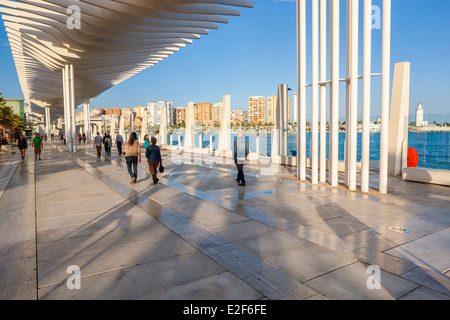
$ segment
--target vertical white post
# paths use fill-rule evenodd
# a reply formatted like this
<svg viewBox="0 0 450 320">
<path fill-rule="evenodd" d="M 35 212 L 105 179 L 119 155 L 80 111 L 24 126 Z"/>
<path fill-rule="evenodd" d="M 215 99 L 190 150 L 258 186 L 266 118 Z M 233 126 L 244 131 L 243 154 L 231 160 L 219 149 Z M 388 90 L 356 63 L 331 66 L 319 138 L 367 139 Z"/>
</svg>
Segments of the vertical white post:
<svg viewBox="0 0 450 320">
<path fill-rule="evenodd" d="M 351 36 L 350 49 L 351 53 L 350 80 L 350 95 L 349 114 L 350 118 L 349 129 L 349 136 L 347 139 L 349 142 L 348 146 L 349 146 L 348 154 L 349 158 L 349 173 L 348 175 L 349 191 L 356 191 L 356 175 L 357 153 L 357 122 L 358 100 L 358 55 L 359 39 L 358 35 L 359 27 L 359 0 L 351 0 Z"/>
<path fill-rule="evenodd" d="M 363 29 L 363 96 L 362 119 L 362 141 L 361 164 L 361 191 L 366 194 L 369 190 L 369 174 L 370 166 L 369 168 L 370 158 L 370 133 L 371 91 L 371 48 L 372 39 L 371 35 L 372 31 L 372 0 L 364 0 Z"/>
<path fill-rule="evenodd" d="M 330 144 L 329 148 L 330 166 L 330 184 L 334 187 L 338 187 L 338 173 L 339 151 L 339 85 L 340 87 L 339 78 L 339 64 L 340 56 L 339 52 L 340 36 L 340 0 L 335 0 L 330 2 L 330 14 L 331 18 L 330 31 L 330 76 L 331 80 L 330 103 Z"/>
<path fill-rule="evenodd" d="M 311 124 L 312 134 L 310 147 L 311 161 L 311 182 L 313 185 L 318 183 L 318 126 L 319 104 L 319 29 L 319 0 L 312 0 L 312 115 Z"/>
<path fill-rule="evenodd" d="M 71 118 L 71 114 L 70 110 L 71 106 L 70 87 L 69 74 L 69 66 L 67 65 L 66 64 L 63 72 L 64 76 L 64 82 L 63 80 L 64 85 L 65 99 L 65 108 L 66 112 L 65 114 L 66 118 L 65 122 L 66 126 L 65 132 L 66 136 L 66 142 L 67 150 L 72 153 L 72 143 L 73 141 L 71 125 L 72 126 Z"/>
<path fill-rule="evenodd" d="M 306 180 L 306 0 L 297 0 L 297 49 L 298 53 L 297 62 L 298 71 L 297 69 L 298 101 L 298 143 L 297 166 L 297 177 L 302 181 Z"/>
<path fill-rule="evenodd" d="M 390 62 L 391 40 L 391 0 L 383 0 L 382 27 L 382 63 L 381 98 L 381 122 L 380 145 L 380 158 L 379 181 L 379 192 L 385 194 L 387 193 L 388 165 L 388 149 L 389 127 L 390 91 Z"/>
<path fill-rule="evenodd" d="M 325 84 L 320 87 L 320 182 L 325 183 L 326 181 L 326 167 L 327 163 L 326 154 L 327 127 L 326 122 L 327 95 L 327 88 Z M 321 0 L 320 3 L 320 81 L 326 82 L 327 61 L 326 63 L 327 53 L 327 0 Z"/>
<path fill-rule="evenodd" d="M 72 152 L 76 152 L 77 150 L 77 142 L 76 144 L 77 139 L 76 135 L 75 106 L 76 108 L 75 101 L 74 73 L 74 69 L 72 63 L 69 67 L 70 71 L 70 104 L 71 122 L 72 140 L 73 138 L 72 145 Z"/>
<path fill-rule="evenodd" d="M 351 14 L 352 0 L 347 0 L 346 29 L 346 101 L 345 124 L 346 122 L 345 131 L 344 156 L 345 164 L 345 185 L 348 186 L 349 184 L 349 140 L 349 131 L 351 123 L 350 118 L 350 111 L 349 113 L 351 97 L 350 92 L 350 73 L 352 55 L 351 46 Z"/>
</svg>

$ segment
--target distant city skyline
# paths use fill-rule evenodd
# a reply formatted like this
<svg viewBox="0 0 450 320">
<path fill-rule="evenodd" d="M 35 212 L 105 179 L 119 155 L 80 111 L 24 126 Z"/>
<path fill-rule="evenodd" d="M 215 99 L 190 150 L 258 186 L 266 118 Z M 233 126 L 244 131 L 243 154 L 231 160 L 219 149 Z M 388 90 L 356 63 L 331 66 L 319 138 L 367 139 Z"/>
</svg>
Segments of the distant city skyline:
<svg viewBox="0 0 450 320">
<path fill-rule="evenodd" d="M 144 105 L 152 101 L 170 99 L 176 107 L 186 106 L 189 101 L 196 103 L 221 101 L 224 95 L 231 95 L 232 110 L 247 110 L 247 99 L 251 96 L 276 96 L 278 84 L 287 83 L 292 90 L 289 94 L 292 101 L 296 86 L 296 1 L 254 1 L 255 5 L 253 9 L 241 9 L 241 17 L 230 17 L 229 24 L 219 25 L 219 30 L 211 30 L 209 35 L 203 37 L 167 59 L 135 76 L 102 94 L 92 101 L 91 108 L 100 107 L 132 108 Z M 444 0 L 427 1 L 423 0 L 411 0 L 407 2 L 401 1 L 392 1 L 392 74 L 394 62 L 411 61 L 411 81 L 410 112 L 412 116 L 418 103 L 422 102 L 426 114 L 450 113 L 450 90 L 448 78 L 450 71 L 450 62 L 447 57 L 450 50 L 450 20 L 447 15 L 450 10 L 450 1 Z M 23 98 L 11 53 L 3 22 L 0 25 L 0 73 L 7 76 L 0 77 L 0 90 L 5 98 Z M 373 30 L 373 73 L 380 72 L 381 30 Z M 379 117 L 380 97 L 378 93 L 372 97 L 372 117 Z M 342 86 L 340 116 L 345 115 L 345 86 Z M 380 80 L 374 77 L 373 92 L 379 92 Z M 341 35 L 345 40 L 345 21 L 342 21 Z M 341 59 L 341 72 L 345 74 L 345 59 Z M 374 5 L 382 6 L 381 0 L 373 0 Z M 341 45 L 342 57 L 345 57 L 345 45 Z M 308 59 L 310 59 L 310 44 L 308 39 Z M 342 1 L 342 14 L 345 10 L 345 1 Z M 306 116 L 310 117 L 310 106 Z M 362 61 L 360 61 L 360 71 L 362 71 Z M 307 21 L 308 29 L 311 21 Z"/>
</svg>

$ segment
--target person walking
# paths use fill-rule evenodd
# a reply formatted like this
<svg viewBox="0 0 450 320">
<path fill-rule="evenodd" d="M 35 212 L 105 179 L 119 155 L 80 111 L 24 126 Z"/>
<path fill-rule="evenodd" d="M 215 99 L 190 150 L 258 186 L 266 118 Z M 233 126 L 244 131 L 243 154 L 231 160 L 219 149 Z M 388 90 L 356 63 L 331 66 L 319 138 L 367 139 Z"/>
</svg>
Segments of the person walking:
<svg viewBox="0 0 450 320">
<path fill-rule="evenodd" d="M 86 143 L 86 135 L 84 132 L 82 138 L 84 143 Z"/>
<path fill-rule="evenodd" d="M 122 134 L 121 136 L 118 132 L 116 135 L 116 143 L 118 150 L 118 154 L 121 155 L 122 155 L 122 151 L 123 139 Z"/>
<path fill-rule="evenodd" d="M 66 134 L 63 134 L 63 137 L 64 145 L 66 145 Z"/>
<path fill-rule="evenodd" d="M 18 141 L 18 147 L 20 151 L 22 159 L 23 161 L 25 156 L 26 150 L 27 148 L 28 150 L 28 145 L 26 140 L 23 136 L 22 134 L 21 134 Z"/>
<path fill-rule="evenodd" d="M 152 176 L 154 184 L 155 185 L 158 183 L 159 179 L 157 178 L 157 174 L 158 166 L 162 163 L 162 159 L 159 146 L 156 145 L 157 141 L 156 137 L 152 137 L 151 139 L 151 143 L 146 149 L 146 156 L 149 167 L 149 170 Z"/>
<path fill-rule="evenodd" d="M 160 147 L 161 145 L 161 137 L 159 133 L 159 130 L 155 131 L 155 138 L 157 139 L 156 146 Z"/>
<path fill-rule="evenodd" d="M 81 144 L 82 137 L 80 133 L 79 134 L 78 136 L 79 144 Z"/>
<path fill-rule="evenodd" d="M 106 154 L 109 156 L 111 156 L 111 150 L 112 142 L 111 138 L 109 134 L 107 134 L 104 140 L 104 145 Z"/>
<path fill-rule="evenodd" d="M 147 133 L 144 137 L 144 148 L 147 149 L 150 145 L 149 135 L 148 137 Z"/>
<path fill-rule="evenodd" d="M 141 154 L 140 145 L 137 139 L 137 134 L 134 132 L 132 132 L 129 139 L 125 145 L 124 149 L 125 153 L 125 158 L 126 160 L 128 173 L 130 174 L 131 180 L 131 184 L 136 183 L 137 179 L 137 173 L 138 161 L 141 162 Z"/>
<path fill-rule="evenodd" d="M 237 180 L 236 178 L 237 183 L 241 186 L 245 186 L 246 185 L 244 172 L 243 169 L 245 162 L 246 159 L 249 153 L 249 145 L 248 140 L 244 139 L 243 134 L 242 132 L 238 132 L 237 138 L 234 142 L 233 158 L 235 162 L 238 171 Z"/>
<path fill-rule="evenodd" d="M 94 140 L 94 147 L 96 147 L 97 153 L 97 157 L 100 158 L 101 156 L 102 144 L 103 140 L 99 132 L 97 132 L 97 135 Z"/>
<path fill-rule="evenodd" d="M 39 156 L 39 160 L 41 160 L 41 151 L 43 148 L 43 142 L 42 144 L 43 139 L 41 138 L 39 133 L 38 132 L 34 138 L 33 137 L 32 143 L 34 147 L 35 159 L 37 160 Z"/>
</svg>

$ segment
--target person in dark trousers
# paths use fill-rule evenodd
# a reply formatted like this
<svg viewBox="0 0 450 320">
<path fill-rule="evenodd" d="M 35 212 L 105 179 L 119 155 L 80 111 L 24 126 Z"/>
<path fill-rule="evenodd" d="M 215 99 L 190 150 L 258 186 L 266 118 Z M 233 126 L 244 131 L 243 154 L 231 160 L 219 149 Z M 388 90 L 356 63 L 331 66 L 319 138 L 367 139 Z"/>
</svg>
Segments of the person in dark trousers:
<svg viewBox="0 0 450 320">
<path fill-rule="evenodd" d="M 152 137 L 150 141 L 151 144 L 147 147 L 146 152 L 146 156 L 149 167 L 149 170 L 152 176 L 154 184 L 155 185 L 158 183 L 159 179 L 157 178 L 157 174 L 158 166 L 162 163 L 162 159 L 160 149 L 156 144 L 157 143 L 157 139 L 156 137 Z"/>
<path fill-rule="evenodd" d="M 86 135 L 84 132 L 82 138 L 84 143 L 86 143 Z"/>
<path fill-rule="evenodd" d="M 238 131 L 238 135 L 236 140 L 234 141 L 233 158 L 235 162 L 238 171 L 237 180 L 236 178 L 237 183 L 241 186 L 245 186 L 246 185 L 244 172 L 243 169 L 245 162 L 246 159 L 249 153 L 249 144 L 247 140 L 243 137 L 243 133 Z"/>
<path fill-rule="evenodd" d="M 99 132 L 97 132 L 97 136 L 94 139 L 94 147 L 96 147 L 97 153 L 97 157 L 99 158 L 101 157 L 102 143 L 103 141 L 101 136 Z"/>
<path fill-rule="evenodd" d="M 118 132 L 116 135 L 116 143 L 118 150 L 118 154 L 121 155 L 122 155 L 122 149 L 123 139 L 122 134 L 121 136 Z"/>
<path fill-rule="evenodd" d="M 24 135 L 20 135 L 18 142 L 18 147 L 19 149 L 21 154 L 22 160 L 24 160 L 26 149 L 28 149 L 28 145 L 26 139 L 22 136 Z"/>
<path fill-rule="evenodd" d="M 139 142 L 137 140 L 137 134 L 134 132 L 132 132 L 129 139 L 125 145 L 124 149 L 127 166 L 128 173 L 130 174 L 131 180 L 131 184 L 136 183 L 137 177 L 138 161 L 141 162 L 141 151 Z M 133 166 L 133 171 L 132 169 Z"/>
<path fill-rule="evenodd" d="M 104 140 L 104 145 L 105 151 L 108 156 L 111 156 L 111 151 L 112 141 L 109 134 L 107 134 L 105 139 Z"/>
</svg>

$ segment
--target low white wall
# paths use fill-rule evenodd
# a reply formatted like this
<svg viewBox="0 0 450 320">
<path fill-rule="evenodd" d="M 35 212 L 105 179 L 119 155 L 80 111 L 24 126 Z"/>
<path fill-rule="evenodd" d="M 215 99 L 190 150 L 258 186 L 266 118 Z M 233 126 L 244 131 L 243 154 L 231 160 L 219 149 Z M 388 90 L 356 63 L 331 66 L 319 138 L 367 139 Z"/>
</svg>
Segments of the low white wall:
<svg viewBox="0 0 450 320">
<path fill-rule="evenodd" d="M 428 183 L 447 186 L 450 186 L 450 171 L 446 170 L 442 170 L 423 168 L 404 168 L 403 171 L 403 179 L 409 181 Z"/>
</svg>

